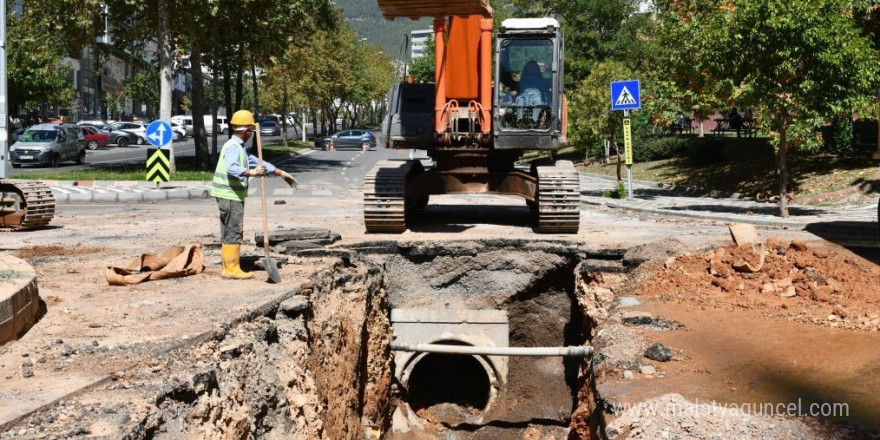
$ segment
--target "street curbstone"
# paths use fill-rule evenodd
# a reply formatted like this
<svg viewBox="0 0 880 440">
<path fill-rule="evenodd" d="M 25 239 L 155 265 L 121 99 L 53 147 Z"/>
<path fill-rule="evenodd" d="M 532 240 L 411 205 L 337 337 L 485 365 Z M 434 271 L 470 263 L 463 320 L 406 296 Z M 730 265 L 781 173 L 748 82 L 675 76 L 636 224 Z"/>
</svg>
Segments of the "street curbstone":
<svg viewBox="0 0 880 440">
<path fill-rule="evenodd" d="M 210 196 L 210 190 L 206 188 L 192 188 L 194 189 L 189 189 L 189 198 L 209 198 Z"/>
<path fill-rule="evenodd" d="M 123 203 L 128 203 L 141 202 L 143 201 L 143 197 L 142 193 L 138 192 L 122 192 L 124 193 L 119 193 L 117 197 L 117 201 Z"/>
<path fill-rule="evenodd" d="M 168 198 L 166 191 L 150 191 L 142 193 L 143 201 L 148 202 L 158 201 L 163 200 L 167 200 Z"/>
<path fill-rule="evenodd" d="M 190 198 L 189 194 L 190 194 L 188 190 L 184 189 L 176 189 L 170 190 L 165 191 L 167 199 L 186 199 Z"/>
<path fill-rule="evenodd" d="M 78 192 L 76 193 L 72 193 L 68 194 L 67 201 L 70 203 L 90 203 L 93 199 L 93 192 Z"/>
<path fill-rule="evenodd" d="M 117 193 L 113 192 L 93 192 L 92 195 L 92 202 L 111 203 L 116 202 L 117 198 Z"/>
</svg>

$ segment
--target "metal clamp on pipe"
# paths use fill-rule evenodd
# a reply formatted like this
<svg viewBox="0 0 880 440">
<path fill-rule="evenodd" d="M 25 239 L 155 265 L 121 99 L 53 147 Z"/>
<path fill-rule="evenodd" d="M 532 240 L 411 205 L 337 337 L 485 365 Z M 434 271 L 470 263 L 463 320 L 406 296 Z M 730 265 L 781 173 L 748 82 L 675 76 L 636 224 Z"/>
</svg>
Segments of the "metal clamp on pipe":
<svg viewBox="0 0 880 440">
<path fill-rule="evenodd" d="M 590 346 L 542 347 L 494 347 L 484 346 L 480 347 L 465 345 L 430 344 L 424 343 L 411 344 L 391 342 L 389 347 L 394 351 L 418 352 L 451 354 L 497 356 L 546 356 L 569 357 L 587 357 L 592 355 L 594 349 Z"/>
</svg>

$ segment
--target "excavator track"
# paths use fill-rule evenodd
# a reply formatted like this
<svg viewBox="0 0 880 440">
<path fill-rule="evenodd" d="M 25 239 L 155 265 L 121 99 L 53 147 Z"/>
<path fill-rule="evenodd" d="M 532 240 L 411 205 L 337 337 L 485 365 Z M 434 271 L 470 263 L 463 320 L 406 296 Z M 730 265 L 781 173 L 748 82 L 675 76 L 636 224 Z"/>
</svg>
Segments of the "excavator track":
<svg viewBox="0 0 880 440">
<path fill-rule="evenodd" d="M 41 182 L 0 180 L 0 231 L 14 231 L 42 227 L 48 225 L 54 217 L 55 209 L 55 200 L 50 188 Z"/>
<path fill-rule="evenodd" d="M 379 161 L 365 177 L 364 190 L 364 222 L 367 233 L 403 233 L 406 229 L 406 205 L 405 191 L 406 179 L 412 169 L 414 161 Z"/>
<path fill-rule="evenodd" d="M 554 166 L 537 166 L 538 181 L 537 200 L 537 232 L 542 233 L 575 234 L 579 231 L 580 203 L 580 188 L 578 174 L 571 161 L 557 161 Z"/>
</svg>

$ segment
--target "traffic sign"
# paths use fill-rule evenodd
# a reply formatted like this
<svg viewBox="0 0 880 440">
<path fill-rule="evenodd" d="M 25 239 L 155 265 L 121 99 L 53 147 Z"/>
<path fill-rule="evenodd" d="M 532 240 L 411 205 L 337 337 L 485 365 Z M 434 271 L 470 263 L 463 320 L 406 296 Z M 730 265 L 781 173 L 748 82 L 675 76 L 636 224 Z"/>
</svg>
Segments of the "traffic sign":
<svg viewBox="0 0 880 440">
<path fill-rule="evenodd" d="M 624 136 L 625 158 L 625 164 L 629 166 L 633 165 L 632 139 L 631 130 L 631 123 L 630 118 L 626 117 L 623 121 Z"/>
<path fill-rule="evenodd" d="M 166 182 L 170 180 L 170 157 L 171 151 L 168 149 L 158 148 L 154 149 L 149 147 L 147 154 L 146 168 L 147 168 L 146 181 L 162 182 Z"/>
<path fill-rule="evenodd" d="M 616 81 L 611 83 L 611 106 L 612 110 L 624 110 L 639 109 L 641 105 L 640 98 L 640 85 L 639 80 L 627 80 L 625 81 Z"/>
<path fill-rule="evenodd" d="M 146 136 L 149 143 L 157 147 L 163 147 L 169 144 L 172 140 L 173 133 L 170 124 L 160 120 L 151 122 L 146 129 Z"/>
</svg>

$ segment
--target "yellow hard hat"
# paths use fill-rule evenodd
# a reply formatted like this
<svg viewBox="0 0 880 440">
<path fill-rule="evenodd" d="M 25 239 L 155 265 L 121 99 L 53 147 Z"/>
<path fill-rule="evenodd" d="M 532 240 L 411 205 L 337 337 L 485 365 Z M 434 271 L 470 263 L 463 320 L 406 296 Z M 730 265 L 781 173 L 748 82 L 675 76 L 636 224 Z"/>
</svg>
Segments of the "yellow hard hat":
<svg viewBox="0 0 880 440">
<path fill-rule="evenodd" d="M 235 126 L 255 126 L 255 121 L 253 115 L 250 111 L 246 110 L 239 110 L 234 113 L 229 123 Z"/>
</svg>

